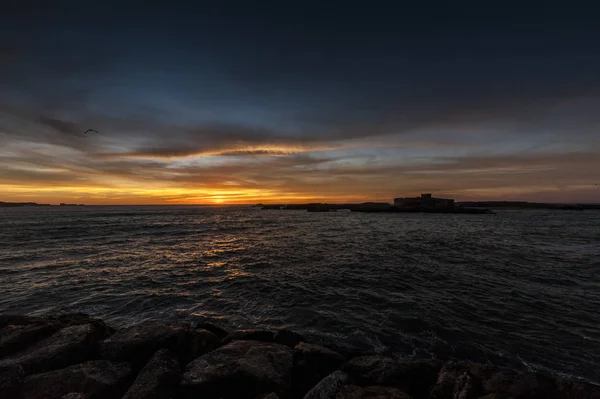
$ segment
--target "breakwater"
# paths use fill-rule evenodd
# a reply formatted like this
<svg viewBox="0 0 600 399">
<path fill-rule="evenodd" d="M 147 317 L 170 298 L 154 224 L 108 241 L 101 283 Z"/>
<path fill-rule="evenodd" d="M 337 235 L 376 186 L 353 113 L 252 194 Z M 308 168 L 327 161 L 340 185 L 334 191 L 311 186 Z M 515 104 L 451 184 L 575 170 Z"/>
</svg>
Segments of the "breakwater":
<svg viewBox="0 0 600 399">
<path fill-rule="evenodd" d="M 439 399 L 470 398 L 592 399 L 600 397 L 600 387 L 540 373 L 524 372 L 450 359 L 445 360 L 403 361 L 400 353 L 363 353 L 341 342 L 328 348 L 308 341 L 300 334 L 287 330 L 247 330 L 227 331 L 212 323 L 206 321 L 195 324 L 173 321 L 147 321 L 117 331 L 99 319 L 83 314 L 67 314 L 43 318 L 14 315 L 0 316 L 0 399 L 47 399 L 122 398 L 126 399 L 211 398 L 278 398 L 333 399 L 356 398 Z"/>
</svg>

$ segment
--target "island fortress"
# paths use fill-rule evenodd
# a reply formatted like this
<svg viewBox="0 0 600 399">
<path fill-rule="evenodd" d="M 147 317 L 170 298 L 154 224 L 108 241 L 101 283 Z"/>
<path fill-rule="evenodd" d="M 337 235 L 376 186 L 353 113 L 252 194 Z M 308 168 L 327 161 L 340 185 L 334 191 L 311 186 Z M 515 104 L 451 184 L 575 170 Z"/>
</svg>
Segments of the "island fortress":
<svg viewBox="0 0 600 399">
<path fill-rule="evenodd" d="M 443 208 L 454 207 L 455 203 L 454 199 L 440 198 L 436 198 L 432 197 L 432 194 L 428 193 L 427 194 L 423 194 L 419 197 L 404 197 L 394 198 L 394 206 L 401 207 L 420 207 Z"/>
</svg>

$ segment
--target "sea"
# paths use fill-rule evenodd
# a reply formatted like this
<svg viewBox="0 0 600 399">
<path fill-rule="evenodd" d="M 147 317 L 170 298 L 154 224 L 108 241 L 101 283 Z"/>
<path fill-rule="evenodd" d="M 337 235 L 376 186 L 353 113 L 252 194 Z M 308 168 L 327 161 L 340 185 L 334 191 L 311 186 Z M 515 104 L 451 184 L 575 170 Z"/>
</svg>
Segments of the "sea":
<svg viewBox="0 0 600 399">
<path fill-rule="evenodd" d="M 265 210 L 244 206 L 88 206 L 62 207 L 0 208 L 0 313 L 53 314 L 64 312 L 84 312 L 101 317 L 116 328 L 151 319 L 209 320 L 225 328 L 290 328 L 318 342 L 342 342 L 376 352 L 392 352 L 403 359 L 456 358 L 527 370 L 538 370 L 599 383 L 600 372 L 600 211 L 499 210 L 493 215 L 420 214 L 412 213 L 390 214 L 345 212 L 311 213 L 305 211 Z"/>
</svg>

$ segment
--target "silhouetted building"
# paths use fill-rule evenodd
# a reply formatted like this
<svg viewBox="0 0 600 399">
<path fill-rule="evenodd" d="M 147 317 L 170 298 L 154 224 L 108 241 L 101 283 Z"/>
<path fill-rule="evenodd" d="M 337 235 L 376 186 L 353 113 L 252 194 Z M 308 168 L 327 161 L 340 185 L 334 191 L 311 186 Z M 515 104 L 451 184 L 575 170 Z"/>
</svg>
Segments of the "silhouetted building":
<svg viewBox="0 0 600 399">
<path fill-rule="evenodd" d="M 438 198 L 432 197 L 432 194 L 426 193 L 428 194 L 423 194 L 419 197 L 414 197 L 394 198 L 394 205 L 398 207 L 420 207 L 439 208 L 443 208 L 454 207 L 454 199 Z"/>
</svg>

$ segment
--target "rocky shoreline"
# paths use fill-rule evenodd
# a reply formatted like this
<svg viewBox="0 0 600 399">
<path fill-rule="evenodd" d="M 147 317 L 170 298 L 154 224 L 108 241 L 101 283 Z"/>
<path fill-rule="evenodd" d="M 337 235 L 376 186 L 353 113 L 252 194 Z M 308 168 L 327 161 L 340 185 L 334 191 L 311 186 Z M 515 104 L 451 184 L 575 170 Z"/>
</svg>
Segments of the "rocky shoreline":
<svg viewBox="0 0 600 399">
<path fill-rule="evenodd" d="M 297 398 L 318 399 L 394 398 L 399 399 L 599 399 L 600 387 L 537 373 L 523 372 L 460 361 L 403 361 L 392 354 L 357 353 L 325 347 L 308 342 L 299 334 L 291 331 L 241 330 L 228 332 L 208 322 L 191 325 L 187 322 L 149 321 L 116 331 L 99 319 L 83 314 L 68 314 L 46 318 L 37 318 L 18 315 L 0 315 L 0 399 L 169 399 L 234 398 L 293 399 Z"/>
</svg>

